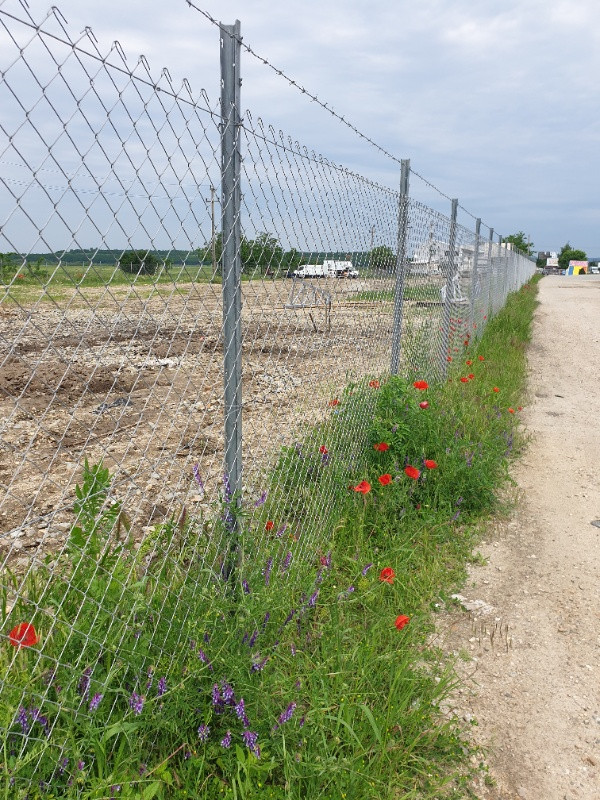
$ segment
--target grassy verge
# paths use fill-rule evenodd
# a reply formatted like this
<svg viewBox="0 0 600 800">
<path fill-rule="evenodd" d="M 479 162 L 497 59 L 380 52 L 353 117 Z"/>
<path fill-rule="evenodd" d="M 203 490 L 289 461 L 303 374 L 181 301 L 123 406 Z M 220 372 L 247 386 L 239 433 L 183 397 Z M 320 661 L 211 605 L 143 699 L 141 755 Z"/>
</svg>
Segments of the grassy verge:
<svg viewBox="0 0 600 800">
<path fill-rule="evenodd" d="M 518 414 L 525 381 L 525 349 L 535 302 L 535 287 L 526 284 L 452 366 L 449 381 L 429 388 L 415 376 L 350 384 L 343 396 L 331 399 L 331 418 L 281 454 L 264 495 L 249 509 L 238 510 L 226 493 L 217 501 L 213 522 L 177 514 L 136 549 L 129 537 L 126 510 L 112 497 L 108 472 L 99 465 L 87 466 L 74 509 L 75 518 L 66 554 L 31 571 L 10 608 L 11 591 L 5 591 L 0 645 L 2 746 L 1 798 L 193 798 L 354 799 L 467 797 L 471 766 L 468 745 L 458 723 L 439 710 L 454 681 L 452 669 L 430 643 L 434 612 L 460 584 L 475 543 L 475 523 L 493 510 L 519 437 Z M 235 540 L 239 543 L 234 555 L 222 542 Z"/>
</svg>

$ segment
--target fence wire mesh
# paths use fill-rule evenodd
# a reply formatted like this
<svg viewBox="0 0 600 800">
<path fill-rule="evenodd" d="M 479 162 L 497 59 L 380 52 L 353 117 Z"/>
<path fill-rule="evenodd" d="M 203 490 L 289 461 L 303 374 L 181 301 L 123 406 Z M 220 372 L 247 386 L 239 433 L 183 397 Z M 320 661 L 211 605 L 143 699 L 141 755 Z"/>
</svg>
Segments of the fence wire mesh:
<svg viewBox="0 0 600 800">
<path fill-rule="evenodd" d="M 61 743 L 47 754 L 60 713 L 91 715 L 109 683 L 107 659 L 126 663 L 133 656 L 151 687 L 155 670 L 191 639 L 188 597 L 224 582 L 232 536 L 242 537 L 238 579 L 248 558 L 286 574 L 292 564 L 327 552 L 331 495 L 322 490 L 317 504 L 289 497 L 289 482 L 326 482 L 334 458 L 347 481 L 354 480 L 353 459 L 367 437 L 368 411 L 390 369 L 392 339 L 400 333 L 399 373 L 442 380 L 449 364 L 533 271 L 533 263 L 500 244 L 411 198 L 330 161 L 245 111 L 237 141 L 244 154 L 232 192 L 241 198 L 236 220 L 241 232 L 235 254 L 241 266 L 241 301 L 234 314 L 241 350 L 242 493 L 243 523 L 230 518 L 228 476 L 223 477 L 225 390 L 233 375 L 222 376 L 226 342 L 221 274 L 228 242 L 223 236 L 222 145 L 225 127 L 218 102 L 184 84 L 176 90 L 166 69 L 156 77 L 144 57 L 132 68 L 117 43 L 104 54 L 90 30 L 73 39 L 56 7 L 40 23 L 21 4 L 5 2 L 0 9 L 1 38 L 0 247 L 2 254 L 0 294 L 0 543 L 2 607 L 3 726 L 16 760 L 27 752 L 30 772 L 48 781 L 61 767 Z M 24 676 L 19 650 L 28 645 L 28 674 L 44 677 L 36 682 Z"/>
</svg>

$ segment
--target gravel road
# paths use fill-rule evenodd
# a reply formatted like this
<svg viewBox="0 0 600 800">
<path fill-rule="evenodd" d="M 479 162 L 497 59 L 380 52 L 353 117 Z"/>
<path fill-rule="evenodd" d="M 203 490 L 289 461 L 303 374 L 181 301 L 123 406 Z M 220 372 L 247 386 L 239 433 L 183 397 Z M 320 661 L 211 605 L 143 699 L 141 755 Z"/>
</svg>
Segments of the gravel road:
<svg viewBox="0 0 600 800">
<path fill-rule="evenodd" d="M 550 276 L 542 279 L 532 341 L 529 351 L 529 399 L 522 418 L 532 440 L 513 472 L 520 496 L 511 517 L 490 527 L 481 551 L 488 565 L 473 567 L 462 595 L 471 612 L 451 615 L 445 620 L 447 647 L 461 654 L 465 683 L 455 699 L 458 713 L 473 726 L 473 739 L 486 749 L 489 774 L 477 782 L 476 795 L 484 800 L 600 800 L 600 528 L 590 524 L 600 518 L 600 277 L 566 278 Z"/>
</svg>

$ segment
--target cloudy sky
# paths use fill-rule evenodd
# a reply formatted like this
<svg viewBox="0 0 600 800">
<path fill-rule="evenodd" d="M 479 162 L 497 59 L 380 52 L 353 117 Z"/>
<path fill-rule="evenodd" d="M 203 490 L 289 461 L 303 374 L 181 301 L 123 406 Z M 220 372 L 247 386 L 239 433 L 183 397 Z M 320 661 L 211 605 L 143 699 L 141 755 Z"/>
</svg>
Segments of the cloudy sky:
<svg viewBox="0 0 600 800">
<path fill-rule="evenodd" d="M 444 196 L 457 197 L 462 206 L 504 236 L 522 229 L 540 250 L 558 250 L 566 241 L 600 257 L 600 109 L 600 3 L 596 0 L 321 0 L 197 0 L 196 5 L 226 24 L 241 20 L 243 41 L 397 158 L 411 158 L 411 167 L 443 193 L 434 192 L 421 180 L 411 177 L 411 195 L 447 214 L 450 204 Z M 196 92 L 204 88 L 211 99 L 218 100 L 218 30 L 198 11 L 182 0 L 104 0 L 100 2 L 55 0 L 74 34 L 91 25 L 103 52 L 117 38 L 133 64 L 142 52 L 156 72 L 165 65 L 176 84 L 186 77 Z M 389 187 L 398 188 L 399 165 L 366 143 L 245 51 L 242 57 L 243 107 L 328 158 Z M 34 18 L 47 11 L 49 2 L 28 0 Z M 472 225 L 472 219 L 462 212 L 461 222 Z"/>
</svg>

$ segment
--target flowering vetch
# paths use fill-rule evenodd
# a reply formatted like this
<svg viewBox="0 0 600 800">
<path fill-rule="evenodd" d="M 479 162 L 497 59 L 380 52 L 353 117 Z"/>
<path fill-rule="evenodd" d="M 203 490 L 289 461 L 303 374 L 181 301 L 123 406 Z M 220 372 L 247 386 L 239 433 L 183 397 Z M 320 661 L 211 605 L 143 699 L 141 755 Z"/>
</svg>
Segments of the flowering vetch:
<svg viewBox="0 0 600 800">
<path fill-rule="evenodd" d="M 142 713 L 144 702 L 144 697 L 134 692 L 129 699 L 129 705 L 132 710 L 137 717 Z"/>
<path fill-rule="evenodd" d="M 220 746 L 226 749 L 230 748 L 232 740 L 232 735 L 230 730 L 228 730 L 225 735 L 220 742 Z"/>
<path fill-rule="evenodd" d="M 266 502 L 267 496 L 267 492 L 265 489 L 254 503 L 254 507 L 257 508 L 261 507 Z"/>
<path fill-rule="evenodd" d="M 96 711 L 98 707 L 103 698 L 103 694 L 99 693 L 95 693 L 89 703 L 89 711 Z"/>
<path fill-rule="evenodd" d="M 205 742 L 208 740 L 210 733 L 210 729 L 208 725 L 202 724 L 198 727 L 197 731 L 200 742 Z"/>
<path fill-rule="evenodd" d="M 363 576 L 367 576 L 366 575 L 369 570 L 373 565 L 373 563 L 368 563 L 363 567 L 362 572 L 361 570 Z"/>
<path fill-rule="evenodd" d="M 166 681 L 166 677 L 161 677 L 158 682 L 157 687 L 157 697 L 160 697 L 159 698 L 165 694 L 167 689 Z"/>
</svg>

